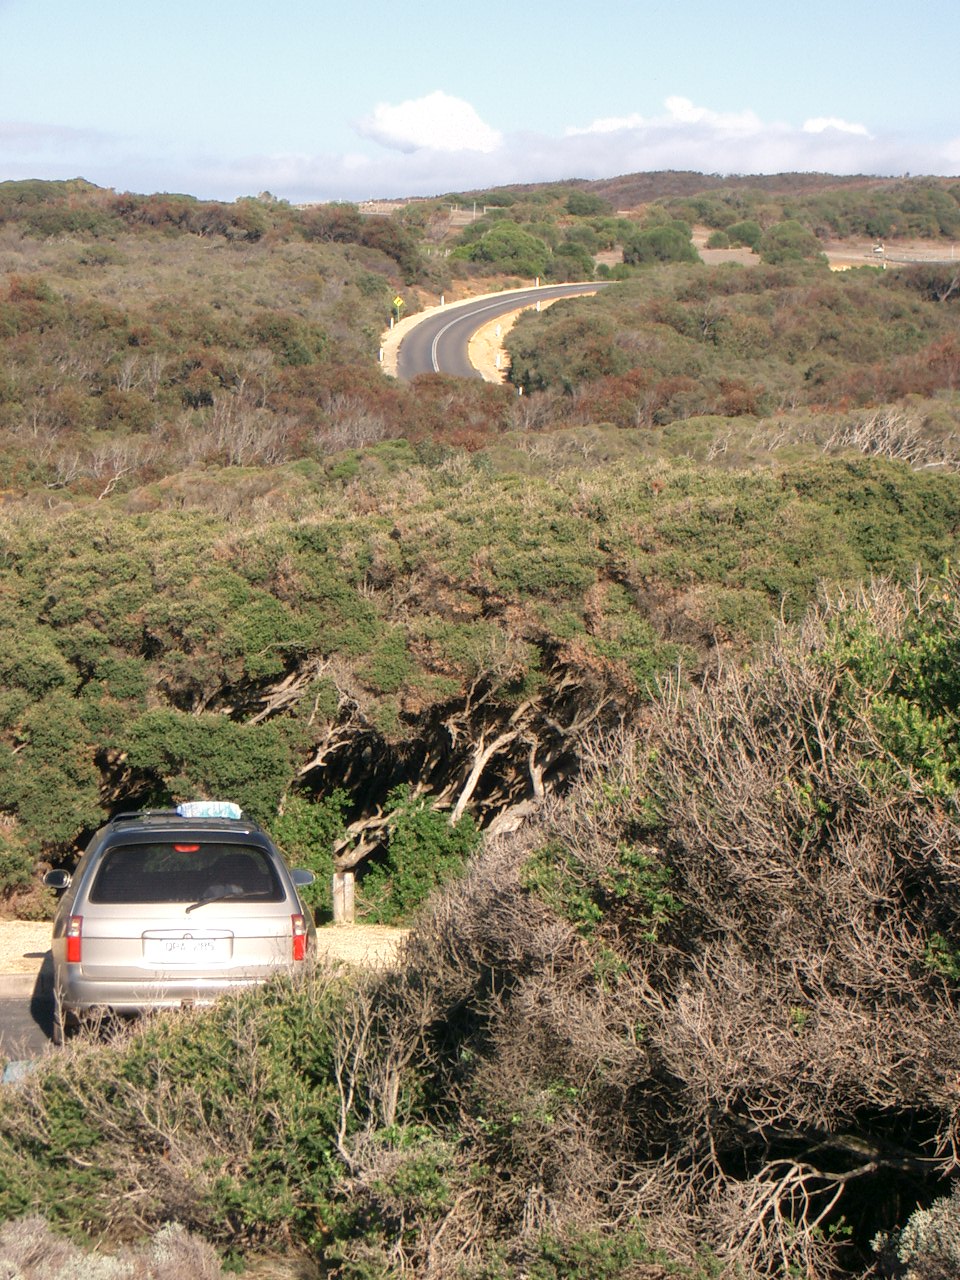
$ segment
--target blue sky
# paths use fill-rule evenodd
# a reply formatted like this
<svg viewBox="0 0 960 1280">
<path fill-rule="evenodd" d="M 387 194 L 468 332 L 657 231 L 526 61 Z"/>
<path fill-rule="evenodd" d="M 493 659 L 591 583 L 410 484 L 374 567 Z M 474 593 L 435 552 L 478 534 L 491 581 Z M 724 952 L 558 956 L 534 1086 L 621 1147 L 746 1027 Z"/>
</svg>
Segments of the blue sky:
<svg viewBox="0 0 960 1280">
<path fill-rule="evenodd" d="M 952 66 L 960 42 L 960 6 L 949 0 L 869 0 L 615 0 L 501 0 L 496 4 L 443 0 L 255 0 L 0 0 L 0 179 L 81 177 L 118 191 L 174 191 L 227 200 L 268 190 L 293 202 L 430 195 L 509 182 L 604 177 L 668 167 L 714 173 L 755 173 L 793 170 L 885 174 L 960 174 L 960 85 Z"/>
</svg>

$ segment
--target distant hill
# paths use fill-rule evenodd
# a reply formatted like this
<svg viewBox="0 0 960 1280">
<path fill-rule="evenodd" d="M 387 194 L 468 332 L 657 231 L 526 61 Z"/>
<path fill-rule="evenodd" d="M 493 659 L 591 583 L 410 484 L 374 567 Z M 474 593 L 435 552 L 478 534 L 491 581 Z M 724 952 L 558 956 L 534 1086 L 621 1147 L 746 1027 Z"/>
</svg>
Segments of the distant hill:
<svg viewBox="0 0 960 1280">
<path fill-rule="evenodd" d="M 727 175 L 707 174 L 691 171 L 661 170 L 629 174 L 595 180 L 574 178 L 561 181 L 507 185 L 496 189 L 519 197 L 548 190 L 578 189 L 598 195 L 618 208 L 628 208 L 653 201 L 694 196 L 707 192 L 749 189 L 775 194 L 814 194 L 842 189 L 877 189 L 904 181 L 901 176 L 837 175 L 825 173 L 788 172 L 771 175 Z M 483 194 L 479 190 L 462 193 L 464 199 Z M 923 179 L 945 185 L 956 179 Z"/>
</svg>

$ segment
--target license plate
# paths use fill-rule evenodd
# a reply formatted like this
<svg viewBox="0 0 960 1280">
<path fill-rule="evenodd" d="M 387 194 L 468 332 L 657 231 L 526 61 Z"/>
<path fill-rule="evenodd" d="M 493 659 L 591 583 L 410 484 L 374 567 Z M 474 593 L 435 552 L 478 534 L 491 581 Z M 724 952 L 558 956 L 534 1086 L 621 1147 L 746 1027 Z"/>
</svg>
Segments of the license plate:
<svg viewBox="0 0 960 1280">
<path fill-rule="evenodd" d="M 230 958 L 230 937 L 171 937 L 144 937 L 144 958 L 153 963 L 193 963 L 199 961 L 220 961 Z"/>
</svg>

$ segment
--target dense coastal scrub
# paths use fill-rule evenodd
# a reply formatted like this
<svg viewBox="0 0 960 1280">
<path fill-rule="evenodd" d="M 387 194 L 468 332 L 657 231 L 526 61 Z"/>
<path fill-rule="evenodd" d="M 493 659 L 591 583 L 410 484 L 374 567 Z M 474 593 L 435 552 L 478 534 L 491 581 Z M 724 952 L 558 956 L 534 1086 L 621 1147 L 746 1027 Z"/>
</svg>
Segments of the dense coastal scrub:
<svg viewBox="0 0 960 1280">
<path fill-rule="evenodd" d="M 231 795 L 258 819 L 297 838 L 284 811 L 295 801 L 318 805 L 319 843 L 363 841 L 366 820 L 395 809 L 405 787 L 437 809 L 484 824 L 575 776 L 583 733 L 628 720 L 672 669 L 693 677 L 727 653 L 747 654 L 781 617 L 800 617 L 824 580 L 849 586 L 876 573 L 932 572 L 959 553 L 960 478 L 879 459 L 827 457 L 747 471 L 643 459 L 511 471 L 483 454 L 449 457 L 432 466 L 372 450 L 362 485 L 274 471 L 275 506 L 244 520 L 190 509 L 131 512 L 102 507 L 1 516 L 0 803 L 11 819 L 2 832 L 4 889 L 27 887 L 36 864 L 68 863 L 77 844 L 117 803 L 155 805 L 185 794 Z"/>
<path fill-rule="evenodd" d="M 866 1274 L 877 1247 L 894 1267 L 897 1252 L 935 1264 L 948 1236 L 907 1224 L 902 1205 L 946 1198 L 957 1142 L 958 847 L 955 789 L 960 769 L 960 599 L 954 579 L 834 595 L 760 649 L 749 669 L 729 662 L 693 687 L 676 677 L 649 701 L 641 723 L 586 737 L 579 779 L 517 834 L 497 839 L 421 913 L 397 970 L 355 977 L 324 975 L 236 998 L 209 1012 L 156 1021 L 107 1045 L 78 1044 L 0 1099 L 0 1209 L 11 1218 L 38 1208 L 63 1229 L 120 1236 L 172 1219 L 234 1251 L 296 1244 L 336 1275 L 548 1275 L 668 1276 Z"/>
<path fill-rule="evenodd" d="M 0 889 L 8 912 L 49 914 L 37 872 L 72 860 L 110 811 L 204 794 L 237 799 L 320 877 L 311 906 L 325 919 L 332 868 L 356 870 L 361 918 L 413 924 L 398 968 L 364 975 L 326 972 L 118 1033 L 104 1025 L 0 1096 L 0 1264 L 45 1256 L 75 1266 L 74 1241 L 122 1253 L 132 1276 L 163 1276 L 164 1259 L 194 1257 L 198 1274 L 282 1254 L 291 1272 L 368 1280 L 414 1275 L 480 1280 L 808 1275 L 943 1280 L 956 1258 L 958 907 L 960 414 L 957 280 L 947 263 L 830 274 L 818 248 L 831 235 L 952 237 L 958 191 L 948 183 L 819 183 L 808 174 L 748 184 L 661 174 L 659 196 L 637 181 L 478 193 L 482 215 L 463 229 L 440 202 L 416 202 L 385 219 L 343 205 L 296 211 L 266 196 L 232 206 L 103 192 L 86 184 L 0 184 Z M 414 307 L 437 287 L 505 284 L 527 259 L 562 277 L 622 250 L 622 285 L 521 320 L 512 334 L 513 388 L 431 377 L 400 386 L 376 369 L 376 343 L 399 289 Z M 768 261 L 712 268 L 688 259 L 693 224 L 757 248 Z"/>
</svg>

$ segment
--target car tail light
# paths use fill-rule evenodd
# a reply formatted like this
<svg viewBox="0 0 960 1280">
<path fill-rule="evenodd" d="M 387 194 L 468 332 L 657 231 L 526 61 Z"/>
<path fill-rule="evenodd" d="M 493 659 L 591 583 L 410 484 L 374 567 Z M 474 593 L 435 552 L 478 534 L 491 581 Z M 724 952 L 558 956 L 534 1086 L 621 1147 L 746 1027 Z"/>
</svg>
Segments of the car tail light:
<svg viewBox="0 0 960 1280">
<path fill-rule="evenodd" d="M 82 925 L 82 916 L 75 915 L 69 917 L 65 933 L 66 941 L 66 963 L 80 963 L 81 959 Z"/>
<path fill-rule="evenodd" d="M 292 914 L 291 919 L 292 925 L 293 953 L 292 957 L 294 961 L 302 961 L 306 959 L 308 940 L 308 936 L 305 919 L 302 914 Z"/>
</svg>

